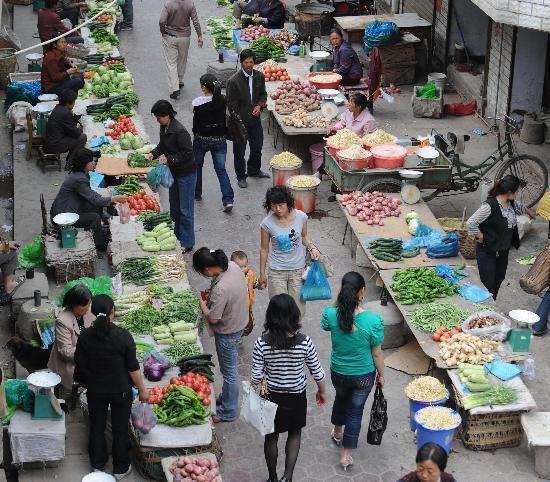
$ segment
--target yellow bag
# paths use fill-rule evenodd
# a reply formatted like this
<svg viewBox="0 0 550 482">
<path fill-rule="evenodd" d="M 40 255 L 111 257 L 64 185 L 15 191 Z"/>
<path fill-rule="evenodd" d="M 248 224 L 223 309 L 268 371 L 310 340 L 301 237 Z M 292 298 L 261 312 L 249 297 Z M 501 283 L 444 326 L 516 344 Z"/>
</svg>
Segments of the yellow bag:
<svg viewBox="0 0 550 482">
<path fill-rule="evenodd" d="M 547 221 L 550 221 L 550 191 L 547 191 L 544 195 L 539 202 L 537 206 L 537 214 Z"/>
</svg>

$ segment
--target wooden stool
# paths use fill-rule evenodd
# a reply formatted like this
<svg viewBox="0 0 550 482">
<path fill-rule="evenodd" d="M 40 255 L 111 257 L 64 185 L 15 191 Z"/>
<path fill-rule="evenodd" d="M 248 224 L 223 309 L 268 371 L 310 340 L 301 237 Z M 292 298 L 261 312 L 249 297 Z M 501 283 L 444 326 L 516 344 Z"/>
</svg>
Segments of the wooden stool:
<svg viewBox="0 0 550 482">
<path fill-rule="evenodd" d="M 37 160 L 37 164 L 44 173 L 48 167 L 57 167 L 60 172 L 62 170 L 61 159 L 60 154 L 51 154 L 45 153 L 42 146 L 38 147 L 39 155 Z"/>
<path fill-rule="evenodd" d="M 44 145 L 44 137 L 35 135 L 35 127 L 30 111 L 27 111 L 26 116 L 27 125 L 28 139 L 26 155 L 26 161 L 30 160 L 33 149 L 38 149 Z"/>
</svg>

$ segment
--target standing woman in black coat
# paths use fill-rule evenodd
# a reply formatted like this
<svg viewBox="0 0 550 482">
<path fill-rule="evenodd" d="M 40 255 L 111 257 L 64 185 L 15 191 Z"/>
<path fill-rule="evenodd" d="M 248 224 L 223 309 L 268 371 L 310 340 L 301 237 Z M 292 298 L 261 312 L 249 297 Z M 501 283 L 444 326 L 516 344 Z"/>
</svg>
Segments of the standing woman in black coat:
<svg viewBox="0 0 550 482">
<path fill-rule="evenodd" d="M 468 234 L 476 236 L 477 244 L 476 256 L 480 278 L 487 290 L 492 293 L 495 300 L 500 287 L 505 278 L 508 264 L 508 254 L 511 247 L 518 249 L 520 242 L 517 226 L 517 215 L 528 214 L 531 218 L 536 215 L 515 199 L 517 191 L 522 187 L 523 181 L 512 175 L 508 175 L 497 181 L 490 191 L 487 199 L 467 221 Z"/>
<path fill-rule="evenodd" d="M 174 179 L 173 183 L 169 190 L 170 215 L 174 223 L 174 232 L 180 243 L 183 253 L 191 252 L 195 243 L 194 224 L 194 196 L 197 174 L 197 166 L 194 160 L 192 141 L 189 133 L 175 117 L 176 113 L 168 100 L 159 100 L 152 106 L 151 111 L 160 125 L 160 137 L 158 145 L 146 158 L 150 161 L 158 158 L 159 163 L 167 165 Z"/>
<path fill-rule="evenodd" d="M 234 193 L 225 167 L 227 151 L 226 126 L 226 99 L 221 93 L 221 85 L 213 74 L 204 74 L 200 79 L 200 83 L 203 94 L 192 101 L 193 109 L 193 132 L 194 136 L 193 145 L 194 160 L 197 165 L 197 180 L 195 190 L 195 200 L 199 201 L 202 197 L 202 169 L 206 153 L 210 151 L 222 194 L 223 211 L 227 213 L 232 211 L 234 200 Z"/>
</svg>

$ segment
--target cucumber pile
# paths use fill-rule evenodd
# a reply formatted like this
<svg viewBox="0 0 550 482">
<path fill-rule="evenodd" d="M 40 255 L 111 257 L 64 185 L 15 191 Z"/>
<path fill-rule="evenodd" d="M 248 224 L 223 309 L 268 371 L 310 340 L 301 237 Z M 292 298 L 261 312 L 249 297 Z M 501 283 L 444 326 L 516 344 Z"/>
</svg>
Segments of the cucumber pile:
<svg viewBox="0 0 550 482">
<path fill-rule="evenodd" d="M 400 239 L 390 238 L 379 238 L 369 244 L 369 249 L 372 255 L 377 259 L 392 262 L 398 261 L 402 259 L 402 242 Z"/>
<path fill-rule="evenodd" d="M 176 249 L 177 239 L 173 231 L 173 228 L 169 226 L 165 221 L 164 223 L 158 224 L 152 231 L 147 231 L 139 236 L 136 241 L 144 251 L 154 252 L 163 251 L 170 251 Z"/>
<path fill-rule="evenodd" d="M 172 221 L 169 213 L 159 213 L 152 211 L 146 211 L 138 214 L 138 220 L 142 222 L 145 230 L 148 231 L 152 231 L 158 224 L 164 223 L 169 226 L 172 226 Z"/>
</svg>

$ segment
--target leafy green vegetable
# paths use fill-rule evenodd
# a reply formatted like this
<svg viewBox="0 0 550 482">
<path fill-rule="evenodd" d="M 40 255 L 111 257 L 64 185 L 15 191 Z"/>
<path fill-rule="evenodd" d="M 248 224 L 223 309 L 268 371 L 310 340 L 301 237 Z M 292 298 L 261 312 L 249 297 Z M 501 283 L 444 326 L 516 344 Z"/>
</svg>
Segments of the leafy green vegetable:
<svg viewBox="0 0 550 482">
<path fill-rule="evenodd" d="M 476 407 L 490 405 L 507 405 L 516 401 L 517 397 L 517 392 L 512 388 L 502 385 L 493 388 L 485 392 L 475 393 L 463 397 L 461 401 L 464 409 L 469 410 Z"/>
</svg>

